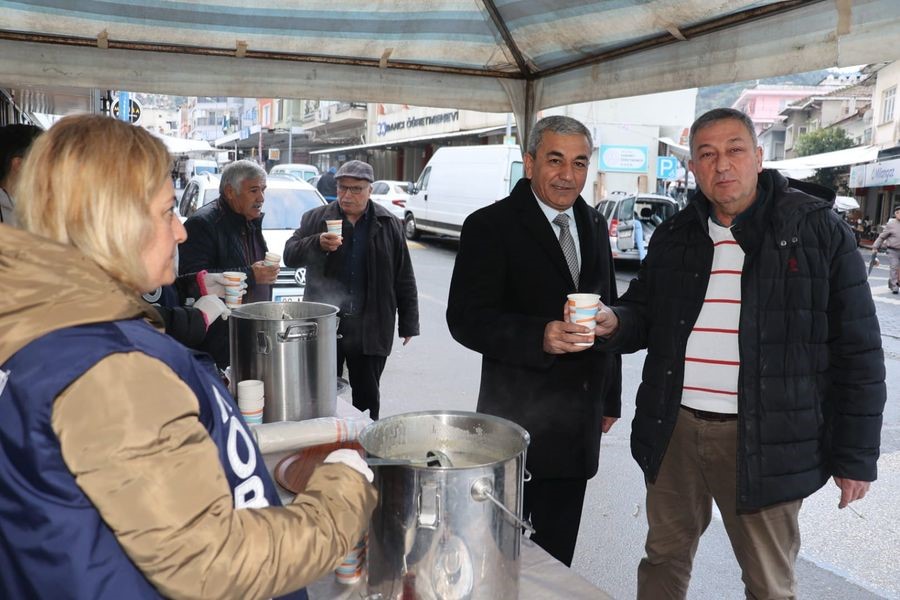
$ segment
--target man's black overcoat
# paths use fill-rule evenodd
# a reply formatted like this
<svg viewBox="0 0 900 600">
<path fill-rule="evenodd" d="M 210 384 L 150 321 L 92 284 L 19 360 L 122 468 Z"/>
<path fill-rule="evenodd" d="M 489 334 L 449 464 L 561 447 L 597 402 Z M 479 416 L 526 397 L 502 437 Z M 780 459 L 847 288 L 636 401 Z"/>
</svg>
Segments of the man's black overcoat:
<svg viewBox="0 0 900 600">
<path fill-rule="evenodd" d="M 512 420 L 525 428 L 531 436 L 527 465 L 534 478 L 591 478 L 597 471 L 602 416 L 620 416 L 621 368 L 620 357 L 590 348 L 582 352 L 555 356 L 542 351 L 545 324 L 561 319 L 567 294 L 576 291 L 557 237 L 537 203 L 529 179 L 521 179 L 508 197 L 471 214 L 464 223 L 450 288 L 447 315 L 450 332 L 458 342 L 484 355 L 477 410 Z M 579 292 L 599 293 L 606 304 L 616 302 L 616 286 L 606 220 L 579 196 L 574 206 L 582 259 Z"/>
</svg>

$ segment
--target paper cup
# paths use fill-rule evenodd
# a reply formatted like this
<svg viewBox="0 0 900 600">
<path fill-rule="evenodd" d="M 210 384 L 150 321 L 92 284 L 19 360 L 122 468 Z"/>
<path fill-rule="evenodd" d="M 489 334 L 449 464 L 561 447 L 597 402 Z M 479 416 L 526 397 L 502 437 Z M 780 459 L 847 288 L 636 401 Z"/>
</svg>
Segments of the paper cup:
<svg viewBox="0 0 900 600">
<path fill-rule="evenodd" d="M 271 252 L 267 252 L 265 256 L 264 262 L 267 266 L 271 266 L 280 265 L 281 261 L 281 255 Z"/>
<path fill-rule="evenodd" d="M 326 220 L 327 230 L 328 233 L 337 233 L 338 235 L 342 235 L 343 221 L 339 219 L 335 220 Z"/>
<path fill-rule="evenodd" d="M 258 380 L 245 380 L 238 383 L 237 387 L 238 403 L 239 410 L 248 424 L 262 424 L 264 406 L 264 385 L 262 381 Z"/>
<path fill-rule="evenodd" d="M 342 584 L 351 585 L 357 582 L 361 579 L 363 571 L 363 567 L 366 557 L 368 535 L 366 533 L 358 544 L 345 556 L 342 562 L 335 571 L 335 577 L 337 582 Z"/>
<path fill-rule="evenodd" d="M 241 408 L 240 411 L 244 419 L 247 424 L 263 424 L 263 418 L 264 406 L 261 402 L 258 408 Z"/>
<path fill-rule="evenodd" d="M 586 326 L 593 330 L 596 324 L 595 318 L 599 308 L 600 298 L 599 294 L 579 293 L 567 295 L 570 312 L 570 322 Z M 593 331 L 585 334 L 578 334 L 590 337 L 591 341 L 576 344 L 580 346 L 589 346 L 593 345 Z"/>
<path fill-rule="evenodd" d="M 233 271 L 227 271 L 222 273 L 226 281 L 226 286 L 230 283 L 235 283 L 239 284 L 245 281 L 247 277 L 247 274 L 243 272 Z"/>
<path fill-rule="evenodd" d="M 232 308 L 239 307 L 242 302 L 242 288 L 240 284 L 234 285 L 230 285 L 226 284 L 225 291 L 224 301 L 227 307 Z"/>
<path fill-rule="evenodd" d="M 264 382 L 260 380 L 255 380 L 247 379 L 239 382 L 237 386 L 237 394 L 239 402 L 261 400 L 264 396 Z"/>
</svg>

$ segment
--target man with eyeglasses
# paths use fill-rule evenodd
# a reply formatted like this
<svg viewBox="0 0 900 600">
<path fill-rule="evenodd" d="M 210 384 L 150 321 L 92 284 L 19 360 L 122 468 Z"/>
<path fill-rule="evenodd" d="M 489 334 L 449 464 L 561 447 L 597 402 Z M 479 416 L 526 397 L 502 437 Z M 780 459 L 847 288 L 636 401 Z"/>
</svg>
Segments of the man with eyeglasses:
<svg viewBox="0 0 900 600">
<path fill-rule="evenodd" d="M 285 245 L 283 259 L 288 267 L 306 266 L 307 284 L 304 300 L 338 305 L 340 312 L 339 337 L 337 345 L 337 375 L 341 376 L 346 362 L 354 407 L 362 411 L 369 410 L 370 418 L 378 420 L 380 408 L 380 378 L 391 350 L 394 323 L 405 346 L 419 331 L 417 289 L 412 264 L 400 223 L 388 210 L 369 200 L 374 179 L 373 167 L 364 161 L 353 160 L 342 165 L 335 175 L 337 182 L 337 201 L 305 213 L 299 227 Z M 328 233 L 328 221 L 342 220 L 342 233 Z"/>
</svg>

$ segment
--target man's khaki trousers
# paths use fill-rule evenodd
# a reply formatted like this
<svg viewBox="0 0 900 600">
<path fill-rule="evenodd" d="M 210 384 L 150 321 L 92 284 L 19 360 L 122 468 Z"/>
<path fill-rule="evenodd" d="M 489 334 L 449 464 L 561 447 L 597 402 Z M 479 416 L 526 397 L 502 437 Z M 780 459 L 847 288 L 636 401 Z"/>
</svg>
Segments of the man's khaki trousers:
<svg viewBox="0 0 900 600">
<path fill-rule="evenodd" d="M 682 599 L 686 597 L 693 560 L 701 536 L 710 522 L 713 499 L 718 506 L 736 558 L 741 568 L 747 599 L 766 600 L 796 598 L 794 567 L 800 544 L 798 517 L 801 500 L 776 505 L 752 512 L 737 514 L 736 507 L 737 420 L 704 420 L 682 408 L 655 484 L 648 483 L 646 506 L 649 529 L 646 544 L 646 555 L 638 568 L 638 600 Z"/>
</svg>

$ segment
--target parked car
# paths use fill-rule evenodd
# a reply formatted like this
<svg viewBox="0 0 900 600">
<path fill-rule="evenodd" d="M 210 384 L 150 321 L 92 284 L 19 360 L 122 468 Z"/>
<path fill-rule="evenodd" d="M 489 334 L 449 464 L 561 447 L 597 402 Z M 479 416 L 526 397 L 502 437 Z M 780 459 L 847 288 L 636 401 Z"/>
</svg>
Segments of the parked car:
<svg viewBox="0 0 900 600">
<path fill-rule="evenodd" d="M 474 211 L 506 197 L 523 175 L 523 162 L 519 147 L 510 145 L 480 145 L 476 146 L 451 146 L 439 148 L 431 158 L 417 181 L 409 191 L 410 195 L 404 211 L 405 231 L 407 239 L 416 239 L 421 231 L 458 238 L 465 218 Z"/>
<path fill-rule="evenodd" d="M 314 165 L 294 163 L 277 164 L 271 168 L 270 174 L 287 174 L 295 177 L 303 181 L 308 181 L 319 174 L 318 168 Z"/>
<path fill-rule="evenodd" d="M 267 178 L 262 229 L 269 251 L 283 255 L 284 246 L 287 240 L 299 226 L 303 214 L 307 211 L 327 203 L 314 186 L 302 181 L 297 181 L 292 178 L 275 176 Z M 179 204 L 179 211 L 184 220 L 202 206 L 218 199 L 219 175 L 204 174 L 191 179 Z M 282 266 L 276 283 L 273 287 L 272 301 L 301 301 L 304 293 L 306 268 L 302 267 L 295 269 Z"/>
<path fill-rule="evenodd" d="M 220 172 L 219 166 L 215 160 L 209 160 L 188 158 L 185 156 L 181 156 L 175 161 L 174 171 L 177 176 L 176 180 L 180 187 L 185 187 L 191 178 L 204 173 L 208 173 L 215 174 Z"/>
<path fill-rule="evenodd" d="M 372 184 L 371 200 L 381 205 L 386 208 L 401 220 L 404 220 L 404 210 L 409 197 L 408 190 L 409 182 L 386 180 L 379 180 Z"/>
<path fill-rule="evenodd" d="M 609 237 L 613 258 L 617 260 L 639 261 L 639 254 L 634 238 L 634 219 L 640 219 L 642 227 L 644 247 L 648 246 L 651 236 L 658 225 L 679 211 L 679 204 L 672 197 L 653 194 L 629 194 L 621 192 L 616 192 L 597 203 L 596 209 L 607 219 L 609 230 Z"/>
<path fill-rule="evenodd" d="M 202 206 L 217 199 L 219 194 L 219 185 L 220 179 L 219 175 L 209 172 L 205 172 L 191 178 L 187 184 L 181 196 L 179 203 L 179 214 L 183 222 Z"/>
</svg>

